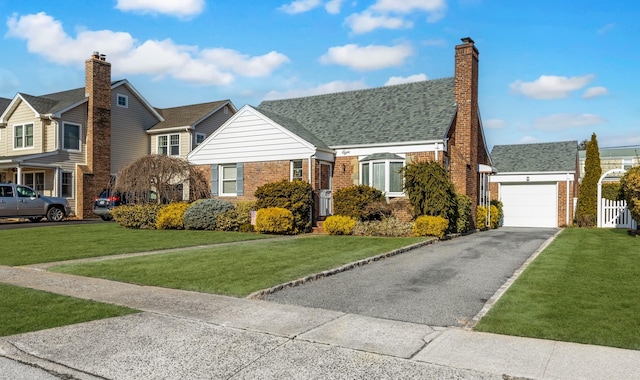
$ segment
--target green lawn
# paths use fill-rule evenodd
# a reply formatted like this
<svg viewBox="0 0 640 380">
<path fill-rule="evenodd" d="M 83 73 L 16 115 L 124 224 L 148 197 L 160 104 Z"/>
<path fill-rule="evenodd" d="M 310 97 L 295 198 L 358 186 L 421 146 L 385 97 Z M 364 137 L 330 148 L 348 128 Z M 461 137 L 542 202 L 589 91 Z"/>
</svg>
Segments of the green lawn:
<svg viewBox="0 0 640 380">
<path fill-rule="evenodd" d="M 585 229 L 571 228 L 563 231 L 555 240 L 525 271 L 475 328 L 476 330 L 504 334 L 634 349 L 640 349 L 640 237 L 631 237 L 623 229 Z"/>
<path fill-rule="evenodd" d="M 13 286 L 0 283 L 0 336 L 4 336 L 57 327 L 100 319 L 125 315 L 138 312 L 134 310 L 118 306 L 83 300 L 57 295 L 51 293 Z"/>
<path fill-rule="evenodd" d="M 269 236 L 257 234 L 229 232 L 185 230 L 138 230 L 122 228 L 117 223 L 95 223 L 97 224 L 42 227 L 0 231 L 3 246 L 0 250 L 0 265 L 12 266 L 51 262 L 135 252 L 139 252 L 237 241 L 268 238 Z"/>
<path fill-rule="evenodd" d="M 140 284 L 238 296 L 245 296 L 255 291 L 343 265 L 350 262 L 384 253 L 425 240 L 425 238 L 391 238 L 315 235 L 304 235 L 293 239 L 265 241 L 259 244 L 223 246 L 148 256 L 53 267 L 49 269 L 54 271 Z"/>
</svg>

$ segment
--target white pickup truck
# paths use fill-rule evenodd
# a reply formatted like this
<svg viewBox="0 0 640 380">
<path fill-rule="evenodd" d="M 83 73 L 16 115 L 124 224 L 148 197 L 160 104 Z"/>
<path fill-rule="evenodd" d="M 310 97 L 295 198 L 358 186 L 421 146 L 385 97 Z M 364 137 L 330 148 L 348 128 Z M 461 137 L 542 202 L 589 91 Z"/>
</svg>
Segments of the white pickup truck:
<svg viewBox="0 0 640 380">
<path fill-rule="evenodd" d="M 45 217 L 50 221 L 59 222 L 63 220 L 71 211 L 68 201 L 64 198 L 42 196 L 36 191 L 30 187 L 11 183 L 0 183 L 0 218 L 19 218 L 26 219 L 32 222 L 37 222 L 41 220 Z"/>
</svg>

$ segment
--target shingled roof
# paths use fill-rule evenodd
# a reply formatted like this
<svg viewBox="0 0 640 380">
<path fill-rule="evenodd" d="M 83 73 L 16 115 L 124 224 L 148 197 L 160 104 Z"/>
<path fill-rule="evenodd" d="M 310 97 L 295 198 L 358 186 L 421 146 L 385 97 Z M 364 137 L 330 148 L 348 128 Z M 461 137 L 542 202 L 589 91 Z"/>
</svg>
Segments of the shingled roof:
<svg viewBox="0 0 640 380">
<path fill-rule="evenodd" d="M 560 142 L 507 145 L 498 145 L 493 148 L 491 154 L 494 167 L 497 167 L 498 173 L 521 172 L 572 172 L 576 170 L 577 149 L 578 141 L 565 141 Z"/>
<path fill-rule="evenodd" d="M 266 111 L 294 120 L 307 131 L 330 147 L 418 141 L 440 140 L 444 138 L 456 112 L 454 96 L 454 78 L 440 79 L 368 89 L 291 99 L 263 101 L 258 107 L 259 112 Z"/>
<path fill-rule="evenodd" d="M 162 116 L 164 120 L 153 126 L 150 130 L 158 130 L 176 127 L 192 126 L 226 103 L 231 102 L 228 100 L 221 100 L 219 101 L 211 102 L 191 105 L 160 109 L 161 108 L 155 108 L 158 113 Z"/>
</svg>

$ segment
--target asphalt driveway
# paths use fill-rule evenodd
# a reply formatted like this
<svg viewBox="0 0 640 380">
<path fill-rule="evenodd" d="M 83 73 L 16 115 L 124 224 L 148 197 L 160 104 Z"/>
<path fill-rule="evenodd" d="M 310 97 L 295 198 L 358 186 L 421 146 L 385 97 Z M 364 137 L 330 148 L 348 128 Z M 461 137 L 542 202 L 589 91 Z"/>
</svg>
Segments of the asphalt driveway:
<svg viewBox="0 0 640 380">
<path fill-rule="evenodd" d="M 425 324 L 432 326 L 464 326 L 481 310 L 486 302 L 525 262 L 544 242 L 557 233 L 558 229 L 526 228 L 500 228 L 457 238 L 416 249 L 402 254 L 300 286 L 284 290 L 265 297 L 267 301 L 326 309 L 380 318 Z"/>
</svg>

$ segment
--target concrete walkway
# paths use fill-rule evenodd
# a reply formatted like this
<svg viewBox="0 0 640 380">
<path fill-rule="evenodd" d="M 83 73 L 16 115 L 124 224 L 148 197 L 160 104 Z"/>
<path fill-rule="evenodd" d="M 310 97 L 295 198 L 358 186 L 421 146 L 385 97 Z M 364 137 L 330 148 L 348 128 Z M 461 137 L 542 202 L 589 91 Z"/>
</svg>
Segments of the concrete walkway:
<svg viewBox="0 0 640 380">
<path fill-rule="evenodd" d="M 433 328 L 427 325 L 381 319 L 334 311 L 123 283 L 48 272 L 32 267 L 0 267 L 0 282 L 135 308 L 143 313 L 0 338 L 0 379 L 274 379 L 287 378 L 310 379 L 393 379 L 404 378 L 471 379 L 602 379 L 609 378 L 640 379 L 640 351 L 479 333 L 456 328 Z"/>
</svg>

